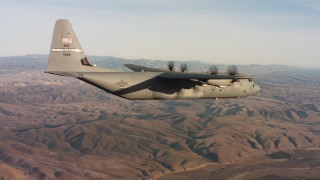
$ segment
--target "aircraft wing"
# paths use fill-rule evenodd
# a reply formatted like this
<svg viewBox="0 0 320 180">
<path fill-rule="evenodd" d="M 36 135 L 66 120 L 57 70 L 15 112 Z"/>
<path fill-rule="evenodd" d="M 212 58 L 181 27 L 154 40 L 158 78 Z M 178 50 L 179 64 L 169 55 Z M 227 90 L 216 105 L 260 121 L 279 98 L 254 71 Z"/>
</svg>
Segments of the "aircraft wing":
<svg viewBox="0 0 320 180">
<path fill-rule="evenodd" d="M 200 73 L 182 72 L 178 72 L 166 70 L 167 69 L 153 68 L 148 67 L 132 64 L 124 64 L 124 66 L 130 69 L 135 72 L 164 72 L 157 76 L 159 78 L 183 80 L 188 80 L 192 79 L 199 80 L 220 79 L 253 79 L 249 76 L 247 76 L 242 74 L 238 74 L 234 76 L 230 76 L 229 74 L 225 73 L 220 73 L 215 75 L 208 73 Z"/>
<path fill-rule="evenodd" d="M 200 80 L 219 79 L 251 79 L 251 77 L 250 76 L 242 75 L 238 74 L 240 75 L 231 76 L 227 74 L 220 74 L 214 75 L 207 73 L 197 73 L 179 72 L 174 72 L 168 71 L 170 72 L 165 72 L 157 76 L 158 78 L 173 79 L 188 80 L 193 79 Z"/>
<path fill-rule="evenodd" d="M 130 69 L 135 72 L 168 72 L 169 70 L 157 68 L 152 68 L 138 65 L 132 64 L 124 64 L 124 66 Z"/>
</svg>

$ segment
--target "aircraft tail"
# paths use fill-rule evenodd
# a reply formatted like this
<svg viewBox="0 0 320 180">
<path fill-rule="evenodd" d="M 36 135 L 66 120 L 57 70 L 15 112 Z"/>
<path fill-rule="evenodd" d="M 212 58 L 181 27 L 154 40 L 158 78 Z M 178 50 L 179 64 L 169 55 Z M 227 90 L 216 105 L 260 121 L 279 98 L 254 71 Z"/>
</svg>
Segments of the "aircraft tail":
<svg viewBox="0 0 320 180">
<path fill-rule="evenodd" d="M 108 72 L 113 71 L 106 69 L 93 67 L 89 62 L 85 54 L 82 49 L 78 39 L 69 21 L 65 19 L 60 19 L 56 21 L 54 29 L 49 57 L 47 69 L 46 73 L 49 73 L 61 75 L 65 75 L 76 72 L 90 72 L 95 71 L 104 72 Z"/>
</svg>

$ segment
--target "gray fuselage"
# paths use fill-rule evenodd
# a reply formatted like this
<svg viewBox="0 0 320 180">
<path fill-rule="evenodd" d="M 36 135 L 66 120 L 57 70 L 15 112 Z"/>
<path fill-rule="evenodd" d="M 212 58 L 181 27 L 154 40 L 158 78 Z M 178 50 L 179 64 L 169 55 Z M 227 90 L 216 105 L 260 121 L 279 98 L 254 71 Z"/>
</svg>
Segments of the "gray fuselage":
<svg viewBox="0 0 320 180">
<path fill-rule="evenodd" d="M 200 82 L 196 80 L 195 81 L 189 80 L 175 80 L 159 78 L 157 76 L 162 73 L 156 72 L 92 72 L 83 73 L 80 79 L 90 84 L 100 88 L 108 92 L 124 98 L 131 99 L 186 99 L 211 98 L 237 98 L 251 95 L 259 91 L 260 87 L 254 84 L 254 82 L 248 79 L 236 79 L 231 85 L 225 86 L 216 86 Z"/>
</svg>

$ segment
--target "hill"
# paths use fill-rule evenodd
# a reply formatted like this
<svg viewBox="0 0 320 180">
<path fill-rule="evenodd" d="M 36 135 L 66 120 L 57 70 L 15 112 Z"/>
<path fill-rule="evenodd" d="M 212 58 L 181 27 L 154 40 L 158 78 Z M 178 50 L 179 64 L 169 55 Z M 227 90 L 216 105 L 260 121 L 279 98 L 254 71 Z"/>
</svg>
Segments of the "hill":
<svg viewBox="0 0 320 180">
<path fill-rule="evenodd" d="M 320 143 L 320 71 L 315 69 L 303 69 L 295 67 L 274 65 L 246 65 L 238 66 L 240 71 L 253 76 L 256 83 L 261 85 L 262 91 L 253 96 L 241 99 L 146 101 L 131 101 L 116 97 L 75 79 L 55 76 L 43 73 L 47 62 L 47 55 L 30 55 L 17 57 L 0 57 L 0 168 L 0 177 L 17 179 L 30 178 L 46 179 L 61 178 L 94 179 L 159 177 L 166 174 L 210 167 L 209 174 L 202 178 L 212 178 L 210 174 L 216 173 L 215 168 L 229 164 L 248 163 L 254 159 L 263 157 L 267 158 L 267 154 L 279 151 L 291 154 L 297 150 L 318 150 Z M 104 66 L 127 71 L 121 64 L 132 63 L 154 67 L 166 67 L 166 61 L 132 60 L 110 57 L 93 57 L 89 60 L 98 66 Z M 190 71 L 205 71 L 211 65 L 198 61 L 187 62 Z M 246 171 L 238 171 L 231 177 L 235 177 Z M 218 65 L 222 71 L 226 65 Z M 197 177 L 200 173 L 191 175 Z"/>
</svg>

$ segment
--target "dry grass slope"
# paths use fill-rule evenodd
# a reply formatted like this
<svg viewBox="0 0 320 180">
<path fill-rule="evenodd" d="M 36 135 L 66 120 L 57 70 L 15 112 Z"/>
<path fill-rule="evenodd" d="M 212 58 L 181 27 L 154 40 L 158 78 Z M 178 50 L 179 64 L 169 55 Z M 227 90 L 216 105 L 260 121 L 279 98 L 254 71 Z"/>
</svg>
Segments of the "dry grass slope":
<svg viewBox="0 0 320 180">
<path fill-rule="evenodd" d="M 255 78 L 262 87 L 262 91 L 254 96 L 242 99 L 212 100 L 144 101 L 130 101 L 116 97 L 74 79 L 43 74 L 41 68 L 45 61 L 42 56 L 28 57 L 24 61 L 32 61 L 35 66 L 24 69 L 20 64 L 23 58 L 10 62 L 6 59 L 0 59 L 0 75 L 0 178 L 27 179 L 68 179 L 72 178 L 81 179 L 97 179 L 124 178 L 133 179 L 147 177 L 157 177 L 174 172 L 183 172 L 191 170 L 211 168 L 208 172 L 213 173 L 216 167 L 248 162 L 252 159 L 274 152 L 291 152 L 296 149 L 317 148 L 320 144 L 320 100 L 319 96 L 320 88 L 319 72 L 313 70 L 309 71 L 290 67 L 277 67 L 259 66 L 255 65 L 240 67 L 256 74 Z M 235 172 L 234 177 L 241 175 L 240 171 Z M 249 176 L 253 178 L 259 178 L 255 175 Z M 265 177 L 272 177 L 265 173 Z M 9 72 L 10 67 L 15 67 Z"/>
</svg>

